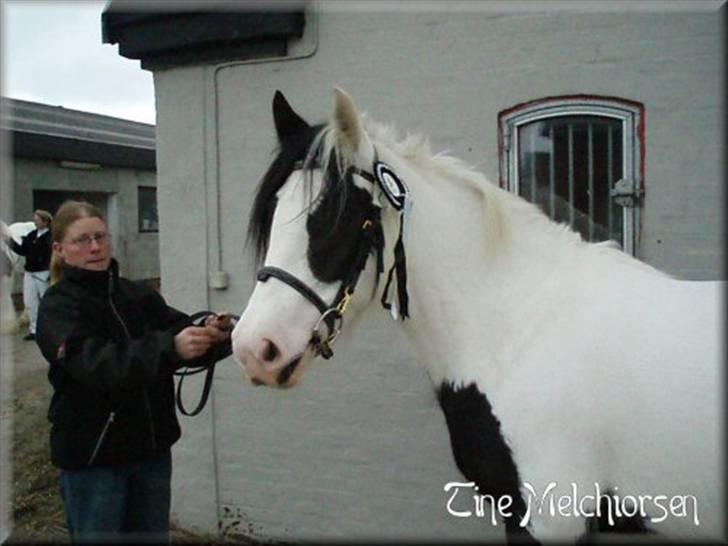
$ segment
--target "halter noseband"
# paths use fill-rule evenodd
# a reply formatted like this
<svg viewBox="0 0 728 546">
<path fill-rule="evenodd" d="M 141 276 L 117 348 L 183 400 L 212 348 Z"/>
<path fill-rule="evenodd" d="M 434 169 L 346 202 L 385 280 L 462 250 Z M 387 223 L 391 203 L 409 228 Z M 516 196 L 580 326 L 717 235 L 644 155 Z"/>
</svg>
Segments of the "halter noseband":
<svg viewBox="0 0 728 546">
<path fill-rule="evenodd" d="M 322 315 L 313 329 L 310 343 L 316 353 L 327 359 L 333 356 L 332 345 L 340 333 L 343 323 L 343 318 L 352 297 L 360 276 L 364 269 L 369 255 L 375 250 L 377 257 L 377 276 L 383 272 L 383 248 L 384 242 L 380 209 L 372 203 L 368 214 L 361 227 L 355 259 L 343 280 L 340 289 L 330 306 L 312 289 L 305 283 L 292 274 L 279 267 L 265 266 L 257 271 L 257 280 L 265 282 L 272 276 L 295 290 L 317 308 Z M 376 179 L 373 174 L 351 166 L 343 178 L 348 179 L 352 174 L 356 174 L 373 183 Z M 320 329 L 322 323 L 326 324 L 328 332 L 325 338 L 321 336 Z M 303 163 L 298 161 L 293 169 L 302 169 Z"/>
</svg>

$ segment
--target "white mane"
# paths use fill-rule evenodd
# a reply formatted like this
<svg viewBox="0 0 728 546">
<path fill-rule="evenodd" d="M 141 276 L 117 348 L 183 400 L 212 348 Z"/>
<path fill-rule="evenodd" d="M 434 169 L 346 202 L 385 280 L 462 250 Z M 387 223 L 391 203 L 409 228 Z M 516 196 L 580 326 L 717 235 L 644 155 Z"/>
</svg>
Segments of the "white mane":
<svg viewBox="0 0 728 546">
<path fill-rule="evenodd" d="M 666 274 L 624 253 L 614 244 L 609 242 L 591 243 L 585 240 L 567 224 L 552 221 L 539 207 L 496 186 L 472 165 L 446 152 L 432 153 L 429 139 L 424 135 L 408 132 L 403 138 L 393 125 L 380 123 L 370 118 L 365 112 L 361 116 L 364 129 L 377 150 L 385 149 L 405 160 L 416 170 L 426 174 L 435 179 L 470 186 L 482 195 L 484 209 L 483 222 L 489 254 L 496 255 L 512 243 L 514 220 L 538 234 L 539 240 L 548 239 L 550 245 L 556 240 L 564 248 L 588 253 L 596 258 L 618 261 L 662 276 Z M 339 161 L 339 172 L 343 174 L 349 166 L 356 164 L 356 158 L 345 152 L 345 148 L 337 140 L 337 133 L 329 126 L 320 134 L 325 170 L 332 149 L 337 149 Z"/>
</svg>

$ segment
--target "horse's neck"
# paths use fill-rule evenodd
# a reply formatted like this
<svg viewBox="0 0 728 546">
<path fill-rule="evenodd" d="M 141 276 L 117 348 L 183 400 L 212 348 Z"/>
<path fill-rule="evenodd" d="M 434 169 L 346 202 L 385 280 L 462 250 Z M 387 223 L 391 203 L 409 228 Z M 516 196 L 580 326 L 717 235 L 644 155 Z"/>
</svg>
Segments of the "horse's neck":
<svg viewBox="0 0 728 546">
<path fill-rule="evenodd" d="M 534 306 L 553 306 L 563 279 L 548 273 L 555 270 L 555 263 L 567 260 L 577 246 L 569 240 L 572 236 L 533 210 L 532 206 L 494 187 L 486 190 L 467 184 L 449 184 L 444 180 L 439 184 L 431 184 L 413 191 L 414 203 L 406 248 L 411 319 L 404 322 L 405 329 L 424 359 L 433 382 L 438 385 L 443 381 L 474 381 L 494 385 L 500 381 L 503 371 L 517 350 L 521 339 L 526 343 L 533 322 Z"/>
</svg>

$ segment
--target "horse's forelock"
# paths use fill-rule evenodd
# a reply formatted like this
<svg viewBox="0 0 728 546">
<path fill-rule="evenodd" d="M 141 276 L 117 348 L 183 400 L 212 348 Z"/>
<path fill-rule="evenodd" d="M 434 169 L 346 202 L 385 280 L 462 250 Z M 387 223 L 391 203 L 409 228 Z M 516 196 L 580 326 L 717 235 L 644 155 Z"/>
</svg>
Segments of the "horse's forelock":
<svg viewBox="0 0 728 546">
<path fill-rule="evenodd" d="M 316 125 L 291 137 L 280 143 L 275 157 L 259 183 L 254 199 L 248 226 L 248 242 L 253 244 L 256 262 L 260 264 L 267 250 L 273 215 L 277 202 L 276 194 L 289 178 L 298 161 L 305 161 L 310 170 L 310 160 L 324 126 Z"/>
<path fill-rule="evenodd" d="M 326 130 L 322 133 L 321 146 L 321 168 L 323 175 L 323 184 L 321 192 L 320 199 L 332 194 L 338 197 L 334 201 L 336 204 L 335 216 L 337 223 L 340 218 L 344 208 L 348 196 L 347 185 L 345 182 L 349 168 L 354 165 L 354 158 L 349 154 L 345 150 L 336 139 L 336 133 L 331 130 Z"/>
<path fill-rule="evenodd" d="M 326 203 L 333 208 L 330 212 L 335 220 L 330 227 L 332 232 L 341 219 L 348 197 L 346 178 L 350 160 L 342 160 L 341 149 L 336 144 L 332 136 L 331 126 L 324 126 L 315 136 L 303 161 L 303 175 L 305 182 L 305 205 L 301 212 L 310 214 L 319 206 Z M 321 171 L 322 183 L 317 196 L 313 192 L 313 174 L 317 170 Z"/>
</svg>

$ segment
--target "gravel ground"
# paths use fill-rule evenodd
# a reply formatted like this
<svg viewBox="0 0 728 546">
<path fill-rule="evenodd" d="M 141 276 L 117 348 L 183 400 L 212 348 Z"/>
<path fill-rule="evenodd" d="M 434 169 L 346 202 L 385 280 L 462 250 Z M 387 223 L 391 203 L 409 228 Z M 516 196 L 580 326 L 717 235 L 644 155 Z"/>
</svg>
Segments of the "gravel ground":
<svg viewBox="0 0 728 546">
<path fill-rule="evenodd" d="M 3 425 L 2 441 L 11 444 L 12 448 L 6 444 L 2 452 L 9 460 L 3 457 L 2 466 L 4 478 L 12 477 L 12 492 L 6 492 L 12 501 L 12 514 L 6 514 L 12 524 L 11 533 L 5 544 L 13 544 L 45 542 L 69 543 L 62 505 L 57 486 L 58 471 L 50 462 L 48 439 L 50 426 L 46 416 L 52 390 L 46 376 L 46 363 L 34 341 L 23 341 L 23 333 L 0 335 L 2 347 L 2 405 L 0 409 Z M 176 543 L 215 544 L 244 542 L 198 535 L 173 525 L 171 540 Z"/>
</svg>

